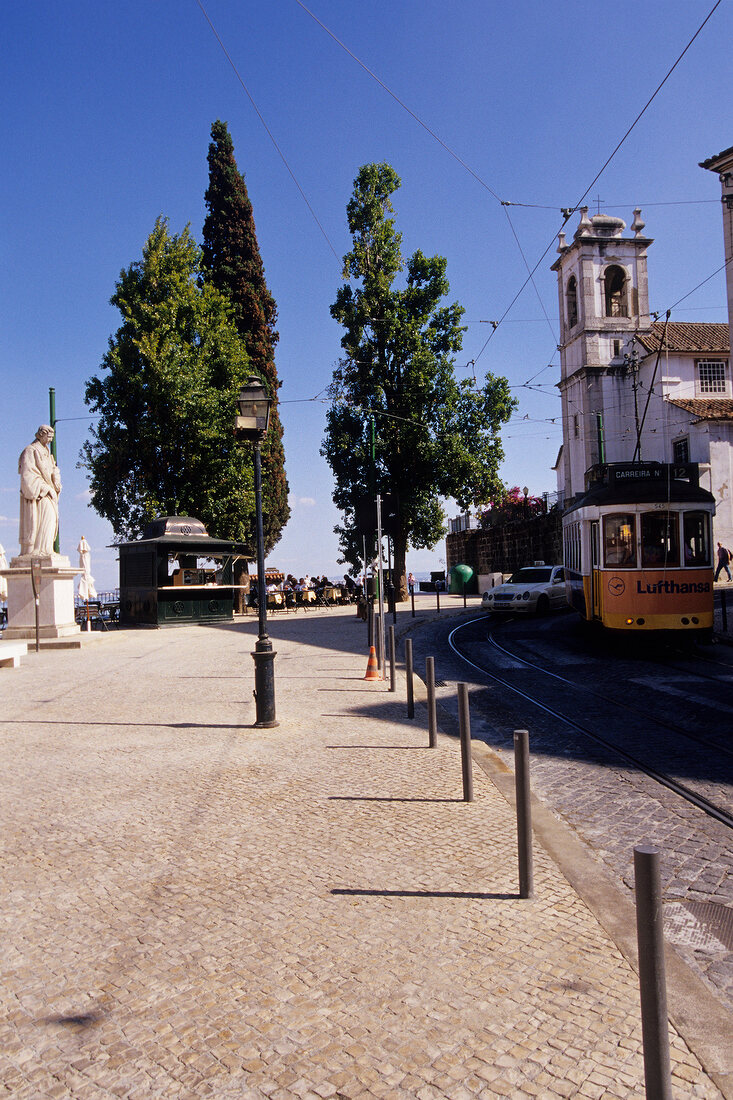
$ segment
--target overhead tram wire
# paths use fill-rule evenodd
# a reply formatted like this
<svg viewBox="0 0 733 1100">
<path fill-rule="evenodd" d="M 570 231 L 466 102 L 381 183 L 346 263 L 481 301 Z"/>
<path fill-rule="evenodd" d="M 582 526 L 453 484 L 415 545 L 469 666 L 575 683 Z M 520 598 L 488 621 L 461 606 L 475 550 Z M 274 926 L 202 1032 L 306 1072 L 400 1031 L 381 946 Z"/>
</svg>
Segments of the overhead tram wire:
<svg viewBox="0 0 733 1100">
<path fill-rule="evenodd" d="M 546 321 L 555 336 L 553 327 L 533 278 L 536 267 L 531 271 L 507 208 L 510 204 L 502 201 L 496 191 L 445 142 L 371 69 L 308 8 L 302 0 L 295 1 L 333 40 L 338 45 L 415 121 L 467 172 L 502 206 L 522 259 L 528 272 L 528 281 L 531 281 Z"/>
<path fill-rule="evenodd" d="M 243 89 L 277 153 L 301 196 L 318 228 L 326 241 L 337 262 L 341 262 L 339 257 L 332 243 L 281 149 L 272 132 L 268 126 L 255 101 L 239 72 L 233 60 L 216 29 L 201 1 L 196 1 L 221 49 L 228 61 L 238 81 Z"/>
<path fill-rule="evenodd" d="M 492 187 L 484 180 L 413 111 L 311 11 L 302 0 L 296 0 L 297 4 L 400 106 L 455 160 L 506 209 L 507 205 L 520 205 L 502 201 Z M 640 120 L 720 5 L 723 0 L 716 0 L 710 11 L 615 147 L 598 172 L 573 207 L 566 209 L 565 224 L 593 187 Z M 533 276 L 556 240 L 556 234 L 529 273 L 527 278 L 502 315 L 494 327 L 474 360 L 478 360 L 513 306 L 530 281 L 534 284 Z"/>
<path fill-rule="evenodd" d="M 530 269 L 507 209 L 511 205 L 528 207 L 534 205 L 501 200 L 495 191 L 370 69 L 300 0 L 296 0 L 299 6 L 441 146 L 461 166 L 502 205 L 516 243 L 529 275 L 498 321 L 491 322 L 492 331 L 472 362 L 474 366 L 485 350 L 499 326 L 505 321 L 508 314 L 527 285 L 531 281 L 544 315 L 544 319 L 555 334 L 534 281 L 534 275 L 555 241 L 554 236 L 532 269 Z M 197 0 L 198 5 L 272 143 L 336 260 L 340 259 L 334 247 L 247 87 L 201 1 Z M 573 208 L 564 208 L 564 225 L 593 187 L 706 25 L 723 0 L 716 0 L 715 4 L 611 153 Z M 726 266 L 725 264 L 695 288 L 696 290 Z M 648 203 L 644 205 L 681 205 L 684 203 Z M 525 383 L 521 388 L 541 388 Z M 692 200 L 702 202 L 715 200 Z"/>
<path fill-rule="evenodd" d="M 694 293 L 718 274 L 729 266 L 733 261 L 733 256 L 727 260 L 707 277 L 697 284 L 694 288 L 679 299 L 671 306 L 669 308 L 668 312 L 670 312 L 678 306 L 683 301 Z M 713 200 L 717 202 L 719 200 Z"/>
<path fill-rule="evenodd" d="M 568 221 L 573 211 L 577 210 L 585 198 L 599 179 L 614 157 L 650 106 L 719 6 L 723 0 L 717 0 L 710 11 L 650 97 L 610 154 L 596 175 L 572 208 L 566 208 L 566 215 L 563 225 Z M 532 275 L 536 272 L 555 242 L 556 234 L 550 241 L 532 270 L 529 277 L 522 285 L 499 320 L 475 358 L 479 359 L 493 337 L 497 329 L 520 296 L 526 287 Z"/>
<path fill-rule="evenodd" d="M 501 198 L 482 177 L 475 171 L 448 145 L 409 107 L 342 41 L 310 10 L 302 0 L 294 0 L 322 29 L 340 47 L 408 114 L 458 163 L 485 189 L 501 204 Z"/>
<path fill-rule="evenodd" d="M 696 200 L 662 201 L 656 202 L 635 202 L 601 201 L 601 205 L 606 209 L 620 209 L 639 204 L 644 209 L 651 207 L 687 205 L 718 204 L 719 200 L 715 199 L 700 199 Z M 559 204 L 548 205 L 515 201 L 505 202 L 506 205 L 524 208 L 546 210 L 569 209 L 572 215 L 578 208 L 564 208 Z"/>
</svg>

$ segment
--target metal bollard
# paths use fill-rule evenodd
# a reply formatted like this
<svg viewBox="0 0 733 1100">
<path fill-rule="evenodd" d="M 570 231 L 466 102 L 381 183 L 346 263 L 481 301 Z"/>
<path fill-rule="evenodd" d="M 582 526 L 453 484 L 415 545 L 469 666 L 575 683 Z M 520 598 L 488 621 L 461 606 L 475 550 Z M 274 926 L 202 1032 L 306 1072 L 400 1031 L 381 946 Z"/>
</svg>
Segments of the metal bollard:
<svg viewBox="0 0 733 1100">
<path fill-rule="evenodd" d="M 428 718 L 429 747 L 433 748 L 437 747 L 437 714 L 435 684 L 434 663 L 434 657 L 428 656 L 426 659 L 426 675 Z"/>
<path fill-rule="evenodd" d="M 514 730 L 515 771 L 515 788 L 517 823 L 519 882 L 520 898 L 525 899 L 534 897 L 531 804 L 529 753 L 529 734 L 527 730 Z"/>
<path fill-rule="evenodd" d="M 466 586 L 466 582 L 464 578 L 463 585 L 463 606 L 465 610 L 467 606 Z"/>
<path fill-rule="evenodd" d="M 474 801 L 472 771 L 470 720 L 468 689 L 467 683 L 457 683 L 458 697 L 459 723 L 464 801 L 470 802 Z"/>
<path fill-rule="evenodd" d="M 722 628 L 723 632 L 727 633 L 728 629 L 727 614 L 727 592 L 722 588 L 721 593 Z"/>
<path fill-rule="evenodd" d="M 396 688 L 396 675 L 395 654 L 396 650 L 395 637 L 395 629 L 394 625 L 389 625 L 389 652 L 390 674 L 390 692 L 395 692 Z"/>
<path fill-rule="evenodd" d="M 414 584 L 412 590 L 410 594 L 411 598 L 411 617 L 415 619 L 415 603 Z"/>
<path fill-rule="evenodd" d="M 634 847 L 635 888 L 643 1048 L 646 1096 L 654 1100 L 672 1100 L 669 1029 L 667 1013 L 660 868 L 660 852 L 651 845 L 644 844 Z"/>
<path fill-rule="evenodd" d="M 413 672 L 413 646 L 411 637 L 405 640 L 405 656 L 406 670 L 407 692 L 407 718 L 414 718 L 414 695 Z"/>
<path fill-rule="evenodd" d="M 440 612 L 440 591 L 436 583 L 436 598 L 437 612 Z"/>
<path fill-rule="evenodd" d="M 370 648 L 375 644 L 374 639 L 374 606 L 373 599 L 368 600 L 367 616 L 368 638 L 368 647 Z"/>
<path fill-rule="evenodd" d="M 383 643 L 381 617 L 380 613 L 374 613 L 374 627 L 376 643 L 376 650 L 378 667 L 383 679 L 384 677 L 384 662 Z"/>
</svg>

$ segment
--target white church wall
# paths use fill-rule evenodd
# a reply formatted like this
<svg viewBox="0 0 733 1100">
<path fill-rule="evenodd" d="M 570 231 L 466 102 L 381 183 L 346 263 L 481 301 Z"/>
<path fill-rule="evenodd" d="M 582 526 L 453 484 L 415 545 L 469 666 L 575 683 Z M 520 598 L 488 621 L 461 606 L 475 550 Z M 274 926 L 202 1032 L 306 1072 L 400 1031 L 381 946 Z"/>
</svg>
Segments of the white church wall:
<svg viewBox="0 0 733 1100">
<path fill-rule="evenodd" d="M 711 425 L 710 451 L 711 489 L 716 498 L 716 513 L 713 524 L 714 542 L 721 541 L 725 547 L 733 548 L 733 434 L 729 425 Z"/>
</svg>

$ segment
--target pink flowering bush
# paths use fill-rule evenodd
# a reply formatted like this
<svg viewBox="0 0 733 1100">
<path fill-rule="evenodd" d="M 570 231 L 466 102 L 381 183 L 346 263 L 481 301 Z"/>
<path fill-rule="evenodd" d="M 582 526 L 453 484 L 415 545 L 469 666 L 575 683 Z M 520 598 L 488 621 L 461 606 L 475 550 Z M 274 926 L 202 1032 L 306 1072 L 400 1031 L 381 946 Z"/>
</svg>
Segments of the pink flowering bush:
<svg viewBox="0 0 733 1100">
<path fill-rule="evenodd" d="M 525 498 L 521 489 L 517 485 L 505 492 L 503 496 L 489 503 L 479 514 L 480 527 L 485 528 L 509 522 L 522 520 L 529 516 L 539 515 L 545 513 L 545 505 L 542 498 L 529 495 Z"/>
</svg>

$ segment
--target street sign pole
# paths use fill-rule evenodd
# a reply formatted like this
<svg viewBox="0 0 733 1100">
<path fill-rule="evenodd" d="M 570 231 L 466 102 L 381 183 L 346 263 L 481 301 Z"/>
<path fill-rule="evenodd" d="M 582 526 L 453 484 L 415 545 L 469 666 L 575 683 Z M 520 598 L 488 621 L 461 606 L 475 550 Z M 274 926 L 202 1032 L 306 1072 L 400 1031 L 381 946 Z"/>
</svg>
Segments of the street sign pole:
<svg viewBox="0 0 733 1100">
<path fill-rule="evenodd" d="M 382 560 L 382 528 L 381 495 L 377 494 L 376 499 L 377 521 L 377 534 L 379 590 L 379 597 L 380 619 L 379 626 L 381 641 L 381 653 L 385 654 L 384 619 L 384 594 Z M 382 667 L 381 672 L 385 671 Z"/>
</svg>

